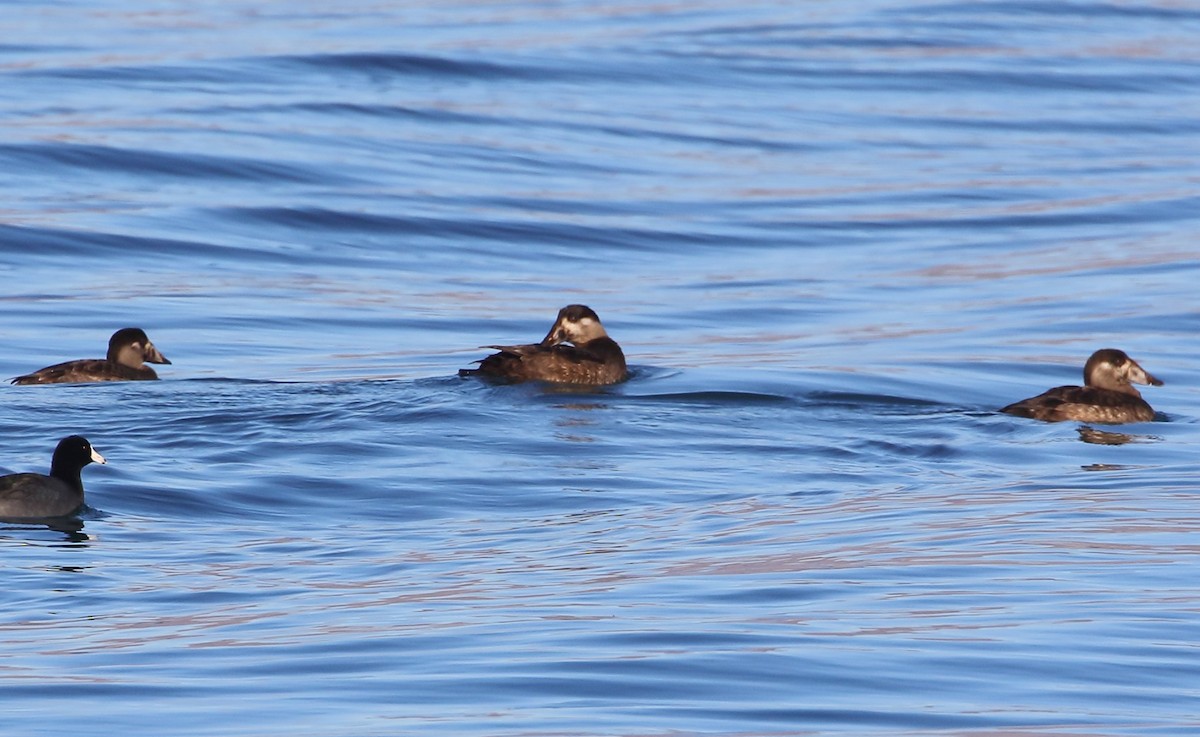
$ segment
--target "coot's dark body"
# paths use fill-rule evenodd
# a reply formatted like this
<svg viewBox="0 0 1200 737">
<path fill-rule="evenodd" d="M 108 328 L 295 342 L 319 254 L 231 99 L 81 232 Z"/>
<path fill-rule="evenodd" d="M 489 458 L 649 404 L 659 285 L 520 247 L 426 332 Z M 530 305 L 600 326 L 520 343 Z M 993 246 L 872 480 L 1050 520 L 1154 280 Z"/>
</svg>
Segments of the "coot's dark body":
<svg viewBox="0 0 1200 737">
<path fill-rule="evenodd" d="M 49 518 L 72 515 L 84 505 L 84 493 L 81 477 L 82 468 L 92 462 L 106 463 L 105 459 L 82 436 L 72 435 L 60 441 L 53 455 L 50 474 L 22 473 L 0 476 L 0 518 L 9 519 Z"/>
</svg>

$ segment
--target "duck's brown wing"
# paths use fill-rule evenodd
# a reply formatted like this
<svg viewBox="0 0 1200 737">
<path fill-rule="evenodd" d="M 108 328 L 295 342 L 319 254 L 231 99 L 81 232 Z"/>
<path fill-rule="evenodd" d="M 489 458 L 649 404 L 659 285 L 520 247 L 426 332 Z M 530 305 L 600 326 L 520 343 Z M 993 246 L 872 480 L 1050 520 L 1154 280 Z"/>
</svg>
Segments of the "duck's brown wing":
<svg viewBox="0 0 1200 737">
<path fill-rule="evenodd" d="M 68 383 L 115 381 L 152 380 L 157 378 L 156 373 L 148 367 L 138 369 L 102 359 L 83 359 L 53 365 L 13 379 L 11 383 L 24 385 L 33 384 Z"/>
<path fill-rule="evenodd" d="M 88 381 L 81 376 L 90 375 L 102 370 L 107 361 L 102 359 L 84 359 L 65 362 L 40 369 L 29 374 L 17 377 L 12 380 L 12 384 L 31 384 L 64 383 Z"/>
<path fill-rule="evenodd" d="M 560 344 L 553 347 L 551 350 L 558 360 L 569 362 L 573 364 L 602 363 L 606 362 L 606 357 L 594 351 L 587 347 L 581 347 L 568 344 Z"/>
<path fill-rule="evenodd" d="M 536 380 L 561 383 L 598 384 L 617 383 L 625 378 L 625 368 L 623 360 L 617 364 L 610 361 L 604 356 L 588 349 L 566 344 L 547 346 L 539 344 L 529 344 L 516 346 L 487 346 L 500 351 L 480 361 L 478 369 L 460 369 L 459 376 L 481 375 L 508 381 Z"/>
<path fill-rule="evenodd" d="M 1018 416 L 1048 421 L 1119 422 L 1153 420 L 1154 413 L 1148 403 L 1135 396 L 1106 389 L 1084 386 L 1061 386 L 1049 390 L 1040 395 L 1020 401 L 1002 408 L 1001 412 Z"/>
<path fill-rule="evenodd" d="M 490 345 L 482 347 L 492 349 L 504 354 L 519 357 L 536 354 L 537 353 L 551 349 L 549 347 L 538 344 L 524 344 L 522 345 Z"/>
<path fill-rule="evenodd" d="M 522 364 L 523 357 L 547 349 L 537 344 L 504 346 L 496 345 L 483 346 L 499 351 L 476 362 L 480 365 L 476 368 L 466 368 L 458 370 L 459 376 L 471 376 L 478 375 L 497 379 L 513 381 L 520 381 L 529 377 L 523 376 L 524 368 Z"/>
<path fill-rule="evenodd" d="M 1039 395 L 1016 402 L 1002 408 L 1000 412 L 1022 417 L 1052 421 L 1056 421 L 1066 418 L 1057 416 L 1060 406 L 1078 397 L 1077 392 L 1086 388 L 1074 386 L 1061 386 L 1047 391 Z"/>
</svg>

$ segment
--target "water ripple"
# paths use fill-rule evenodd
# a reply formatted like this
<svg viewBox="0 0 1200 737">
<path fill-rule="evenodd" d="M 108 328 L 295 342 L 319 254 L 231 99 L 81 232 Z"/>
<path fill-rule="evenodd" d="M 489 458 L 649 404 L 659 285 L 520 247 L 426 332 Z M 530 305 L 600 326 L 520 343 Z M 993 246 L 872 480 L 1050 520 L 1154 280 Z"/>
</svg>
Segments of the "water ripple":
<svg viewBox="0 0 1200 737">
<path fill-rule="evenodd" d="M 224 156 L 214 156 L 197 153 L 172 153 L 142 149 L 135 150 L 112 147 L 57 142 L 52 144 L 0 145 L 0 161 L 14 167 L 31 167 L 62 166 L 70 169 L 174 179 L 226 179 L 262 182 L 306 183 L 329 182 L 329 174 L 306 167 L 265 160 L 242 159 Z"/>
</svg>

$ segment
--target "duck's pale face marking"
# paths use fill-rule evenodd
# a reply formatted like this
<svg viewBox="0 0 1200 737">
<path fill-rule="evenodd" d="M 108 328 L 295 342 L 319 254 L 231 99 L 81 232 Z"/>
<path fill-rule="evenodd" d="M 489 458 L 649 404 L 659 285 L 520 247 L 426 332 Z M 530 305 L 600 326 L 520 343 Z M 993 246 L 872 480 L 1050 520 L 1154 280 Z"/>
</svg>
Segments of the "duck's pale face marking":
<svg viewBox="0 0 1200 737">
<path fill-rule="evenodd" d="M 118 356 L 118 363 L 135 368 L 141 368 L 145 366 L 144 362 L 145 352 L 140 342 L 134 342 L 120 349 Z"/>
<path fill-rule="evenodd" d="M 576 344 L 586 343 L 593 340 L 607 336 L 606 331 L 598 320 L 588 316 L 577 319 L 563 317 L 559 319 L 546 337 L 542 342 L 543 345 L 554 345 L 566 342 Z"/>
<path fill-rule="evenodd" d="M 576 321 L 567 320 L 563 324 L 563 332 L 566 336 L 566 339 L 571 342 L 585 342 L 594 338 L 603 336 L 605 332 L 602 326 L 595 320 L 589 317 L 586 317 Z"/>
</svg>

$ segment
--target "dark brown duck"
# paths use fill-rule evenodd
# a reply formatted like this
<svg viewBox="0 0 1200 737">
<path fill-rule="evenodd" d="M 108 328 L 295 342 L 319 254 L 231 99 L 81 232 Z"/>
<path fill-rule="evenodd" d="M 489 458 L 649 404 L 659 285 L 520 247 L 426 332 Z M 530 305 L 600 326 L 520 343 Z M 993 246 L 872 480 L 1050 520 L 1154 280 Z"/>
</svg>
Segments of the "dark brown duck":
<svg viewBox="0 0 1200 737">
<path fill-rule="evenodd" d="M 144 363 L 170 364 L 140 328 L 124 328 L 114 333 L 110 339 L 106 359 L 83 359 L 56 364 L 13 379 L 12 384 L 33 384 L 152 380 L 158 379 L 156 372 Z"/>
<path fill-rule="evenodd" d="M 607 385 L 623 381 L 628 377 L 625 358 L 620 347 L 606 332 L 595 312 L 587 306 L 575 304 L 561 309 L 554 324 L 541 343 L 509 346 L 485 346 L 500 351 L 481 360 L 478 368 L 459 370 L 459 376 L 479 376 L 507 382 L 518 382 L 530 380 L 587 385 Z"/>
<path fill-rule="evenodd" d="M 84 503 L 84 493 L 81 477 L 81 468 L 93 462 L 104 464 L 106 460 L 91 445 L 87 439 L 77 435 L 63 438 L 58 444 L 52 458 L 50 474 L 22 473 L 0 476 L 0 519 L 26 519 L 60 517 L 74 514 L 82 508 Z"/>
<path fill-rule="evenodd" d="M 1092 354 L 1084 368 L 1084 386 L 1061 386 L 1005 407 L 999 411 L 1009 414 L 1048 421 L 1074 421 L 1111 424 L 1152 421 L 1155 413 L 1132 383 L 1160 386 L 1164 383 L 1147 372 L 1120 349 L 1101 349 Z"/>
</svg>

